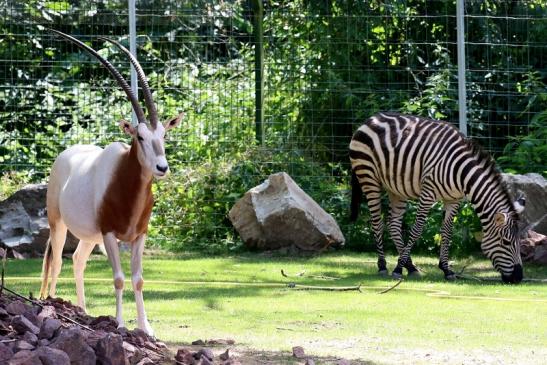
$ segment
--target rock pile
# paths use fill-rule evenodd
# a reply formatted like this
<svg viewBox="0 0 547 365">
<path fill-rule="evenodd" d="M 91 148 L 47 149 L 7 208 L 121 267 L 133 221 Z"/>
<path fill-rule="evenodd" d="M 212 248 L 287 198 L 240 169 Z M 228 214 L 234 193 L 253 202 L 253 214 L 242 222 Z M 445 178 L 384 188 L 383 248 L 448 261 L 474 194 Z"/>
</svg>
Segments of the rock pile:
<svg viewBox="0 0 547 365">
<path fill-rule="evenodd" d="M 8 295 L 4 292 L 0 298 L 0 364 L 17 365 L 57 365 L 80 364 L 84 365 L 105 364 L 139 365 L 173 363 L 172 357 L 165 344 L 157 341 L 138 329 L 131 331 L 124 328 L 117 328 L 117 321 L 109 316 L 92 317 L 87 315 L 78 307 L 61 299 L 49 299 L 40 303 L 44 306 L 30 305 L 23 301 Z M 62 315 L 87 326 L 89 330 L 63 319 Z"/>
<path fill-rule="evenodd" d="M 175 359 L 177 364 L 184 365 L 211 365 L 215 364 L 228 365 L 241 365 L 239 360 L 231 356 L 228 349 L 219 355 L 216 360 L 213 351 L 209 348 L 201 348 L 197 350 L 189 347 L 183 347 L 178 350 Z M 214 340 L 210 343 L 199 340 L 192 343 L 194 345 L 202 345 L 209 344 L 213 345 L 228 344 L 235 344 L 229 340 L 220 342 Z"/>
</svg>

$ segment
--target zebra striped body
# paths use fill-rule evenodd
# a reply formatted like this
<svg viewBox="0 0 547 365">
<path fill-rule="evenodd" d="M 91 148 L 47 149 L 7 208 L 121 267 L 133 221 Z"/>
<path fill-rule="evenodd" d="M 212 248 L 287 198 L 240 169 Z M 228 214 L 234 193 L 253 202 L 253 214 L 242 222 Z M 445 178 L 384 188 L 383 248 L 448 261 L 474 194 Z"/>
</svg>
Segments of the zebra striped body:
<svg viewBox="0 0 547 365">
<path fill-rule="evenodd" d="M 447 279 L 454 279 L 454 274 L 448 266 L 448 252 L 451 236 L 453 218 L 457 212 L 460 201 L 465 197 L 472 203 L 481 221 L 483 232 L 482 250 L 501 274 L 504 281 L 517 282 L 522 281 L 522 267 L 516 221 L 518 217 L 516 210 L 500 180 L 500 176 L 490 156 L 464 138 L 457 129 L 447 123 L 422 118 L 391 113 L 379 113 L 366 121 L 355 133 L 350 144 L 350 157 L 353 173 L 352 217 L 356 218 L 362 191 L 367 198 L 378 252 L 378 267 L 381 272 L 386 272 L 382 238 L 383 225 L 380 200 L 382 192 L 386 191 L 390 200 L 389 231 L 400 255 L 393 276 L 400 276 L 404 266 L 412 273 L 417 271 L 410 258 L 411 248 L 421 234 L 429 210 L 436 201 L 443 201 L 445 205 L 445 219 L 441 230 L 442 240 L 439 266 Z M 419 204 L 415 223 L 410 233 L 409 241 L 405 244 L 402 237 L 402 219 L 408 199 L 419 199 Z"/>
</svg>

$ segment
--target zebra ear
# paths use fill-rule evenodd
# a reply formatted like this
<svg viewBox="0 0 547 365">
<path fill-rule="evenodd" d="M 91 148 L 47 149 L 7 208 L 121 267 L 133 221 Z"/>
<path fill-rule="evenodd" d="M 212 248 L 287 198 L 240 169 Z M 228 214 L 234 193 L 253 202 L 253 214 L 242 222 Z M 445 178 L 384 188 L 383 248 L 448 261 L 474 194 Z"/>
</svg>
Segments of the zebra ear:
<svg viewBox="0 0 547 365">
<path fill-rule="evenodd" d="M 494 221 L 497 227 L 504 225 L 506 223 L 507 217 L 505 213 L 495 213 L 494 217 Z"/>
</svg>

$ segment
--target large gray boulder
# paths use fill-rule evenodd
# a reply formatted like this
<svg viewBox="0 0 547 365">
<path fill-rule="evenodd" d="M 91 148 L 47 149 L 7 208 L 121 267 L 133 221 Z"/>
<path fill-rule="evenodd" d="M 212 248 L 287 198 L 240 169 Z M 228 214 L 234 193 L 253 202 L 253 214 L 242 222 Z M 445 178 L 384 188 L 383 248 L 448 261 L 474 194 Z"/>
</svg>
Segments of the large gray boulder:
<svg viewBox="0 0 547 365">
<path fill-rule="evenodd" d="M 525 209 L 521 216 L 530 229 L 543 235 L 547 235 L 547 180 L 540 175 L 535 173 L 529 173 L 524 175 L 502 174 L 503 181 L 506 185 L 511 196 L 514 199 L 523 194 L 526 200 Z"/>
<path fill-rule="evenodd" d="M 249 190 L 232 208 L 229 213 L 229 218 L 244 242 L 248 247 L 264 250 L 273 250 L 285 247 L 295 247 L 304 251 L 316 251 L 331 247 L 343 245 L 345 241 L 343 234 L 333 217 L 327 213 L 310 197 L 300 188 L 288 174 L 281 172 L 270 176 L 264 183 Z"/>
<path fill-rule="evenodd" d="M 46 206 L 46 202 L 47 184 L 32 184 L 24 187 L 0 203 L 0 245 L 15 249 L 17 252 L 30 254 L 37 253 L 43 253 L 49 234 L 49 227 L 47 219 Z M 67 242 L 64 249 L 71 252 L 75 250 L 78 240 L 69 233 L 67 236 Z"/>
</svg>

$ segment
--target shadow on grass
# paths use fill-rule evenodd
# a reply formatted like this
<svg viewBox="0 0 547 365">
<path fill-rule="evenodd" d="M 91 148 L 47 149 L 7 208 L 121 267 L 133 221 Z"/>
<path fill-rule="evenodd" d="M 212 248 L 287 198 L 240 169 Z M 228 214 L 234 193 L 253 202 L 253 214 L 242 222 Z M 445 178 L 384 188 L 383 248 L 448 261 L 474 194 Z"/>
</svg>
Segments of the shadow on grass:
<svg viewBox="0 0 547 365">
<path fill-rule="evenodd" d="M 194 254 L 150 256 L 145 258 L 145 281 L 162 280 L 162 275 L 166 275 L 165 280 L 196 281 L 202 283 L 194 284 L 185 284 L 183 289 L 174 284 L 165 286 L 166 290 L 157 290 L 150 285 L 145 288 L 146 295 L 167 299 L 188 298 L 186 299 L 265 296 L 272 295 L 272 289 L 283 289 L 283 285 L 293 282 L 304 285 L 337 286 L 371 285 L 379 288 L 391 286 L 395 282 L 390 278 L 377 275 L 376 254 L 365 254 L 343 251 L 336 251 L 319 256 L 303 257 L 257 254 L 245 254 L 225 256 L 205 257 Z M 461 284 L 484 286 L 492 286 L 501 284 L 500 276 L 491 267 L 490 261 L 477 257 L 458 259 L 453 270 L 457 272 L 467 264 L 471 264 L 465 269 L 464 274 L 489 279 L 485 281 L 462 279 L 451 282 L 446 281 L 442 273 L 438 268 L 434 257 L 421 255 L 415 257 L 415 262 L 423 272 L 422 278 L 408 278 L 405 273 L 405 280 L 414 282 L 437 283 L 449 286 Z M 6 278 L 15 277 L 40 277 L 42 264 L 40 259 L 20 260 L 10 260 L 7 265 Z M 93 284 L 93 277 L 109 278 L 111 270 L 108 260 L 101 256 L 94 256 L 89 263 L 89 268 L 86 272 L 86 287 Z M 201 277 L 195 266 L 190 271 L 186 269 L 192 260 L 209 259 L 219 260 L 218 271 Z M 260 268 L 269 265 L 269 278 L 261 279 L 247 270 L 239 277 L 236 265 L 251 264 Z M 545 268 L 537 265 L 525 265 L 525 277 L 542 278 L 547 277 Z M 289 268 L 288 274 L 295 276 L 294 263 L 306 271 L 303 277 L 283 277 L 280 270 Z M 172 261 L 177 262 L 175 270 L 161 275 L 161 261 Z M 61 278 L 66 280 L 72 277 L 71 260 L 65 259 Z M 232 273 L 232 280 L 223 278 L 222 270 L 225 265 L 230 266 Z M 129 279 L 129 260 L 126 256 L 122 259 L 124 270 Z M 243 286 L 231 285 L 234 280 L 246 283 L 254 282 L 256 286 Z M 279 267 L 279 276 L 271 277 L 272 264 Z M 338 278 L 338 280 L 321 280 L 314 276 L 322 275 Z M 396 256 L 389 256 L 388 268 L 393 269 Z M 20 282 L 25 287 L 39 285 L 39 282 Z M 276 283 L 280 286 L 266 286 L 270 283 Z M 214 299 L 210 299 L 212 308 L 215 306 Z M 226 287 L 222 287 L 222 281 L 226 281 Z M 535 285 L 546 285 L 535 281 Z M 176 276 L 179 271 L 185 275 Z M 196 277 L 188 276 L 189 271 Z"/>
</svg>

